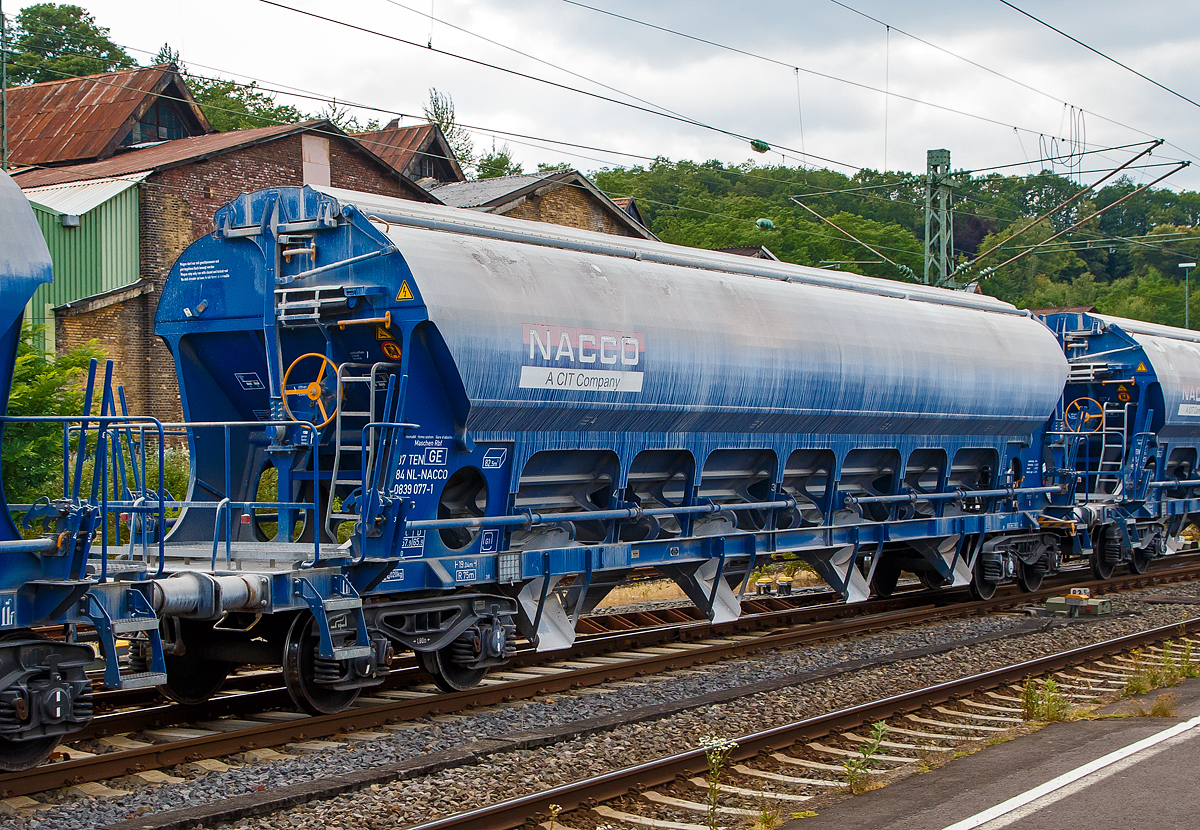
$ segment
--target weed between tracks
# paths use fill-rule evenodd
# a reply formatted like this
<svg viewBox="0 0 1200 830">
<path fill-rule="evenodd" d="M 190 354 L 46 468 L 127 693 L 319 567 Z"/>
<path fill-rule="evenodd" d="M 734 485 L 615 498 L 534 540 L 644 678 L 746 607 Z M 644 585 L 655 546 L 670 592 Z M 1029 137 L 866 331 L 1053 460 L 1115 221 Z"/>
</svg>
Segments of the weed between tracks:
<svg viewBox="0 0 1200 830">
<path fill-rule="evenodd" d="M 848 787 L 852 793 L 859 794 L 875 788 L 871 783 L 871 764 L 880 752 L 889 730 L 885 722 L 880 721 L 873 724 L 870 739 L 861 749 L 858 757 L 851 758 L 843 763 Z"/>
<path fill-rule="evenodd" d="M 1145 657 L 1142 649 L 1134 649 L 1131 654 L 1133 665 L 1132 672 L 1123 689 L 1121 696 L 1126 698 L 1146 694 L 1155 689 L 1165 686 L 1174 687 L 1185 678 L 1200 676 L 1200 670 L 1192 658 L 1191 642 L 1184 641 L 1180 655 L 1176 658 L 1174 642 L 1168 641 L 1163 644 L 1162 660 L 1158 661 L 1150 661 Z"/>
<path fill-rule="evenodd" d="M 1056 681 L 1052 678 L 1047 678 L 1040 686 L 1030 677 L 1023 686 L 1021 696 L 1022 716 L 1024 720 L 1048 723 L 1065 721 L 1072 718 L 1073 710 L 1066 697 L 1062 694 Z"/>
<path fill-rule="evenodd" d="M 709 830 L 721 830 L 716 820 L 721 790 L 720 780 L 722 771 L 731 753 L 738 745 L 734 740 L 715 736 L 702 737 L 699 743 L 706 756 L 708 769 L 705 775 L 707 804 L 706 824 Z"/>
</svg>

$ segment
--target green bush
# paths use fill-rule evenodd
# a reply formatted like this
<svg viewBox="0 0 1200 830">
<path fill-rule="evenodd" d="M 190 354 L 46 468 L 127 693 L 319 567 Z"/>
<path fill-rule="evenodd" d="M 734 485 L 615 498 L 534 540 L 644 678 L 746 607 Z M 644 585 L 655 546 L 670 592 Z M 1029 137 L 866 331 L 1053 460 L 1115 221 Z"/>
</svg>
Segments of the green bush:
<svg viewBox="0 0 1200 830">
<path fill-rule="evenodd" d="M 91 359 L 104 359 L 104 354 L 94 342 L 68 351 L 55 357 L 44 353 L 40 345 L 44 340 L 41 328 L 25 325 L 21 331 L 7 411 L 9 416 L 77 416 L 83 413 L 83 382 Z M 62 426 L 54 423 L 10 423 L 4 426 L 0 465 L 3 475 L 4 493 L 8 503 L 30 503 L 40 496 L 59 496 L 62 492 Z M 93 411 L 99 411 L 98 396 Z"/>
</svg>

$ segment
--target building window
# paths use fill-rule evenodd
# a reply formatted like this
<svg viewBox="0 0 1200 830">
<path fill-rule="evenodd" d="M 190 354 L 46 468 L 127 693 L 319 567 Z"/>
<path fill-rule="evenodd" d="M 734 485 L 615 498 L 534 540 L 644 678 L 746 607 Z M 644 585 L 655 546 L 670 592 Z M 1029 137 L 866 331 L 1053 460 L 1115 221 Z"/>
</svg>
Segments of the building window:
<svg viewBox="0 0 1200 830">
<path fill-rule="evenodd" d="M 175 107 L 170 103 L 159 100 L 149 108 L 132 130 L 124 144 L 137 144 L 169 140 L 188 137 L 190 133 Z"/>
</svg>

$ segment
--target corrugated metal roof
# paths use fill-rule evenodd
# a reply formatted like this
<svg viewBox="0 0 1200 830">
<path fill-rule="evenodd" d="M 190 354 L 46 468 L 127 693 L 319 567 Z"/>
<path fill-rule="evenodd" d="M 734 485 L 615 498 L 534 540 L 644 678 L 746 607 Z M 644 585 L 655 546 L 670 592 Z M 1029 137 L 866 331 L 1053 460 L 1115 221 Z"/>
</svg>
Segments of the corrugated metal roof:
<svg viewBox="0 0 1200 830">
<path fill-rule="evenodd" d="M 139 172 L 126 177 L 98 179 L 72 183 L 29 188 L 24 191 L 30 202 L 61 214 L 76 215 L 83 215 L 137 184 L 148 176 L 149 172 Z"/>
<path fill-rule="evenodd" d="M 169 167 L 195 159 L 303 130 L 311 126 L 325 122 L 311 121 L 300 124 L 276 125 L 254 129 L 212 134 L 179 139 L 121 153 L 109 159 L 78 165 L 30 170 L 17 174 L 18 182 L 25 188 L 103 178 L 122 177 L 135 173 Z"/>
<path fill-rule="evenodd" d="M 86 164 L 20 171 L 14 177 L 23 188 L 30 189 L 49 185 L 128 176 L 140 172 L 149 173 L 207 159 L 220 154 L 293 134 L 312 132 L 347 142 L 373 160 L 381 169 L 395 171 L 352 137 L 343 133 L 327 119 L 316 119 L 303 122 L 184 138 L 121 153 L 111 158 Z M 437 202 L 436 198 L 400 173 L 399 178 L 402 186 L 411 192 L 413 198 Z"/>
<path fill-rule="evenodd" d="M 433 124 L 423 124 L 406 127 L 390 127 L 380 130 L 355 134 L 356 138 L 395 168 L 402 171 L 407 170 L 415 155 L 429 138 L 433 128 Z"/>
<path fill-rule="evenodd" d="M 534 184 L 548 178 L 554 174 L 538 173 L 489 178 L 443 185 L 434 189 L 435 194 L 447 205 L 466 208 L 482 207 Z"/>
<path fill-rule="evenodd" d="M 576 187 L 590 195 L 597 202 L 620 224 L 638 236 L 651 239 L 657 238 L 640 221 L 615 203 L 578 170 L 565 169 L 446 184 L 435 188 L 431 191 L 445 204 L 456 207 L 504 213 L 516 206 L 522 199 L 543 194 L 551 188 L 565 186 Z"/>
<path fill-rule="evenodd" d="M 171 98 L 179 98 L 180 109 L 189 111 L 203 132 L 212 129 L 193 100 L 177 70 L 168 64 L 9 88 L 9 146 L 12 163 L 31 165 L 102 158 L 115 150 L 138 116 L 149 107 L 148 99 L 171 87 Z"/>
<path fill-rule="evenodd" d="M 447 160 L 459 181 L 465 178 L 439 127 L 433 123 L 399 127 L 394 122 L 382 130 L 353 134 L 369 149 L 396 169 L 407 173 L 418 155 L 428 153 Z"/>
</svg>

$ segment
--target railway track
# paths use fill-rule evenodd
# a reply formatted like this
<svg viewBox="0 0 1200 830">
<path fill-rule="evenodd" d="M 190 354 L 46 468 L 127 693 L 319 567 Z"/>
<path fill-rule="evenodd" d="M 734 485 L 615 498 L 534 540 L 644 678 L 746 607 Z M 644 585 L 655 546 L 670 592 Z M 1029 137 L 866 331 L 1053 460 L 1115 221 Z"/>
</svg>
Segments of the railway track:
<svg viewBox="0 0 1200 830">
<path fill-rule="evenodd" d="M 1184 635 L 1200 632 L 1200 620 L 1191 620 L 1105 641 L 734 738 L 718 788 L 723 798 L 717 814 L 756 818 L 771 804 L 779 811 L 801 810 L 804 802 L 847 787 L 844 760 L 861 756 L 859 749 L 870 740 L 866 727 L 882 722 L 888 726 L 886 736 L 873 760 L 881 772 L 918 764 L 937 765 L 943 756 L 1009 731 L 1022 723 L 1022 684 L 1027 678 L 1054 679 L 1063 695 L 1073 701 L 1092 701 L 1119 691 L 1147 662 L 1161 666 L 1164 656 L 1179 660 L 1181 642 L 1200 649 L 1200 641 Z M 566 830 L 595 826 L 600 821 L 618 821 L 624 825 L 691 830 L 705 830 L 708 754 L 700 748 L 418 825 L 409 830 L 509 830 L 530 823 Z M 1153 644 L 1176 640 L 1170 652 Z M 578 810 L 580 821 L 573 824 L 571 812 Z"/>
<path fill-rule="evenodd" d="M 432 714 L 439 715 L 694 665 L 826 639 L 880 631 L 937 620 L 989 613 L 1057 595 L 1065 585 L 1083 585 L 1101 593 L 1193 579 L 1200 575 L 1200 556 L 1173 557 L 1145 574 L 1081 581 L 1072 573 L 1032 594 L 1014 589 L 985 601 L 955 602 L 957 591 L 913 591 L 861 604 L 825 603 L 806 604 L 804 598 L 748 598 L 744 618 L 717 626 L 694 619 L 690 609 L 667 609 L 685 620 L 668 622 L 660 615 L 637 612 L 644 628 L 591 634 L 581 639 L 564 660 L 524 650 L 505 671 L 492 674 L 478 689 L 445 694 L 422 682 L 429 678 L 414 667 L 396 668 L 382 688 L 374 689 L 351 710 L 332 715 L 310 716 L 269 710 L 291 706 L 285 689 L 272 683 L 270 671 L 244 681 L 267 687 L 225 694 L 199 706 L 145 703 L 99 715 L 63 749 L 62 758 L 27 771 L 0 775 L 0 797 L 27 795 L 63 786 L 103 780 L 194 761 L 350 733 L 381 729 Z M 102 741 L 110 751 L 96 752 L 71 747 L 84 742 L 93 749 Z"/>
</svg>

